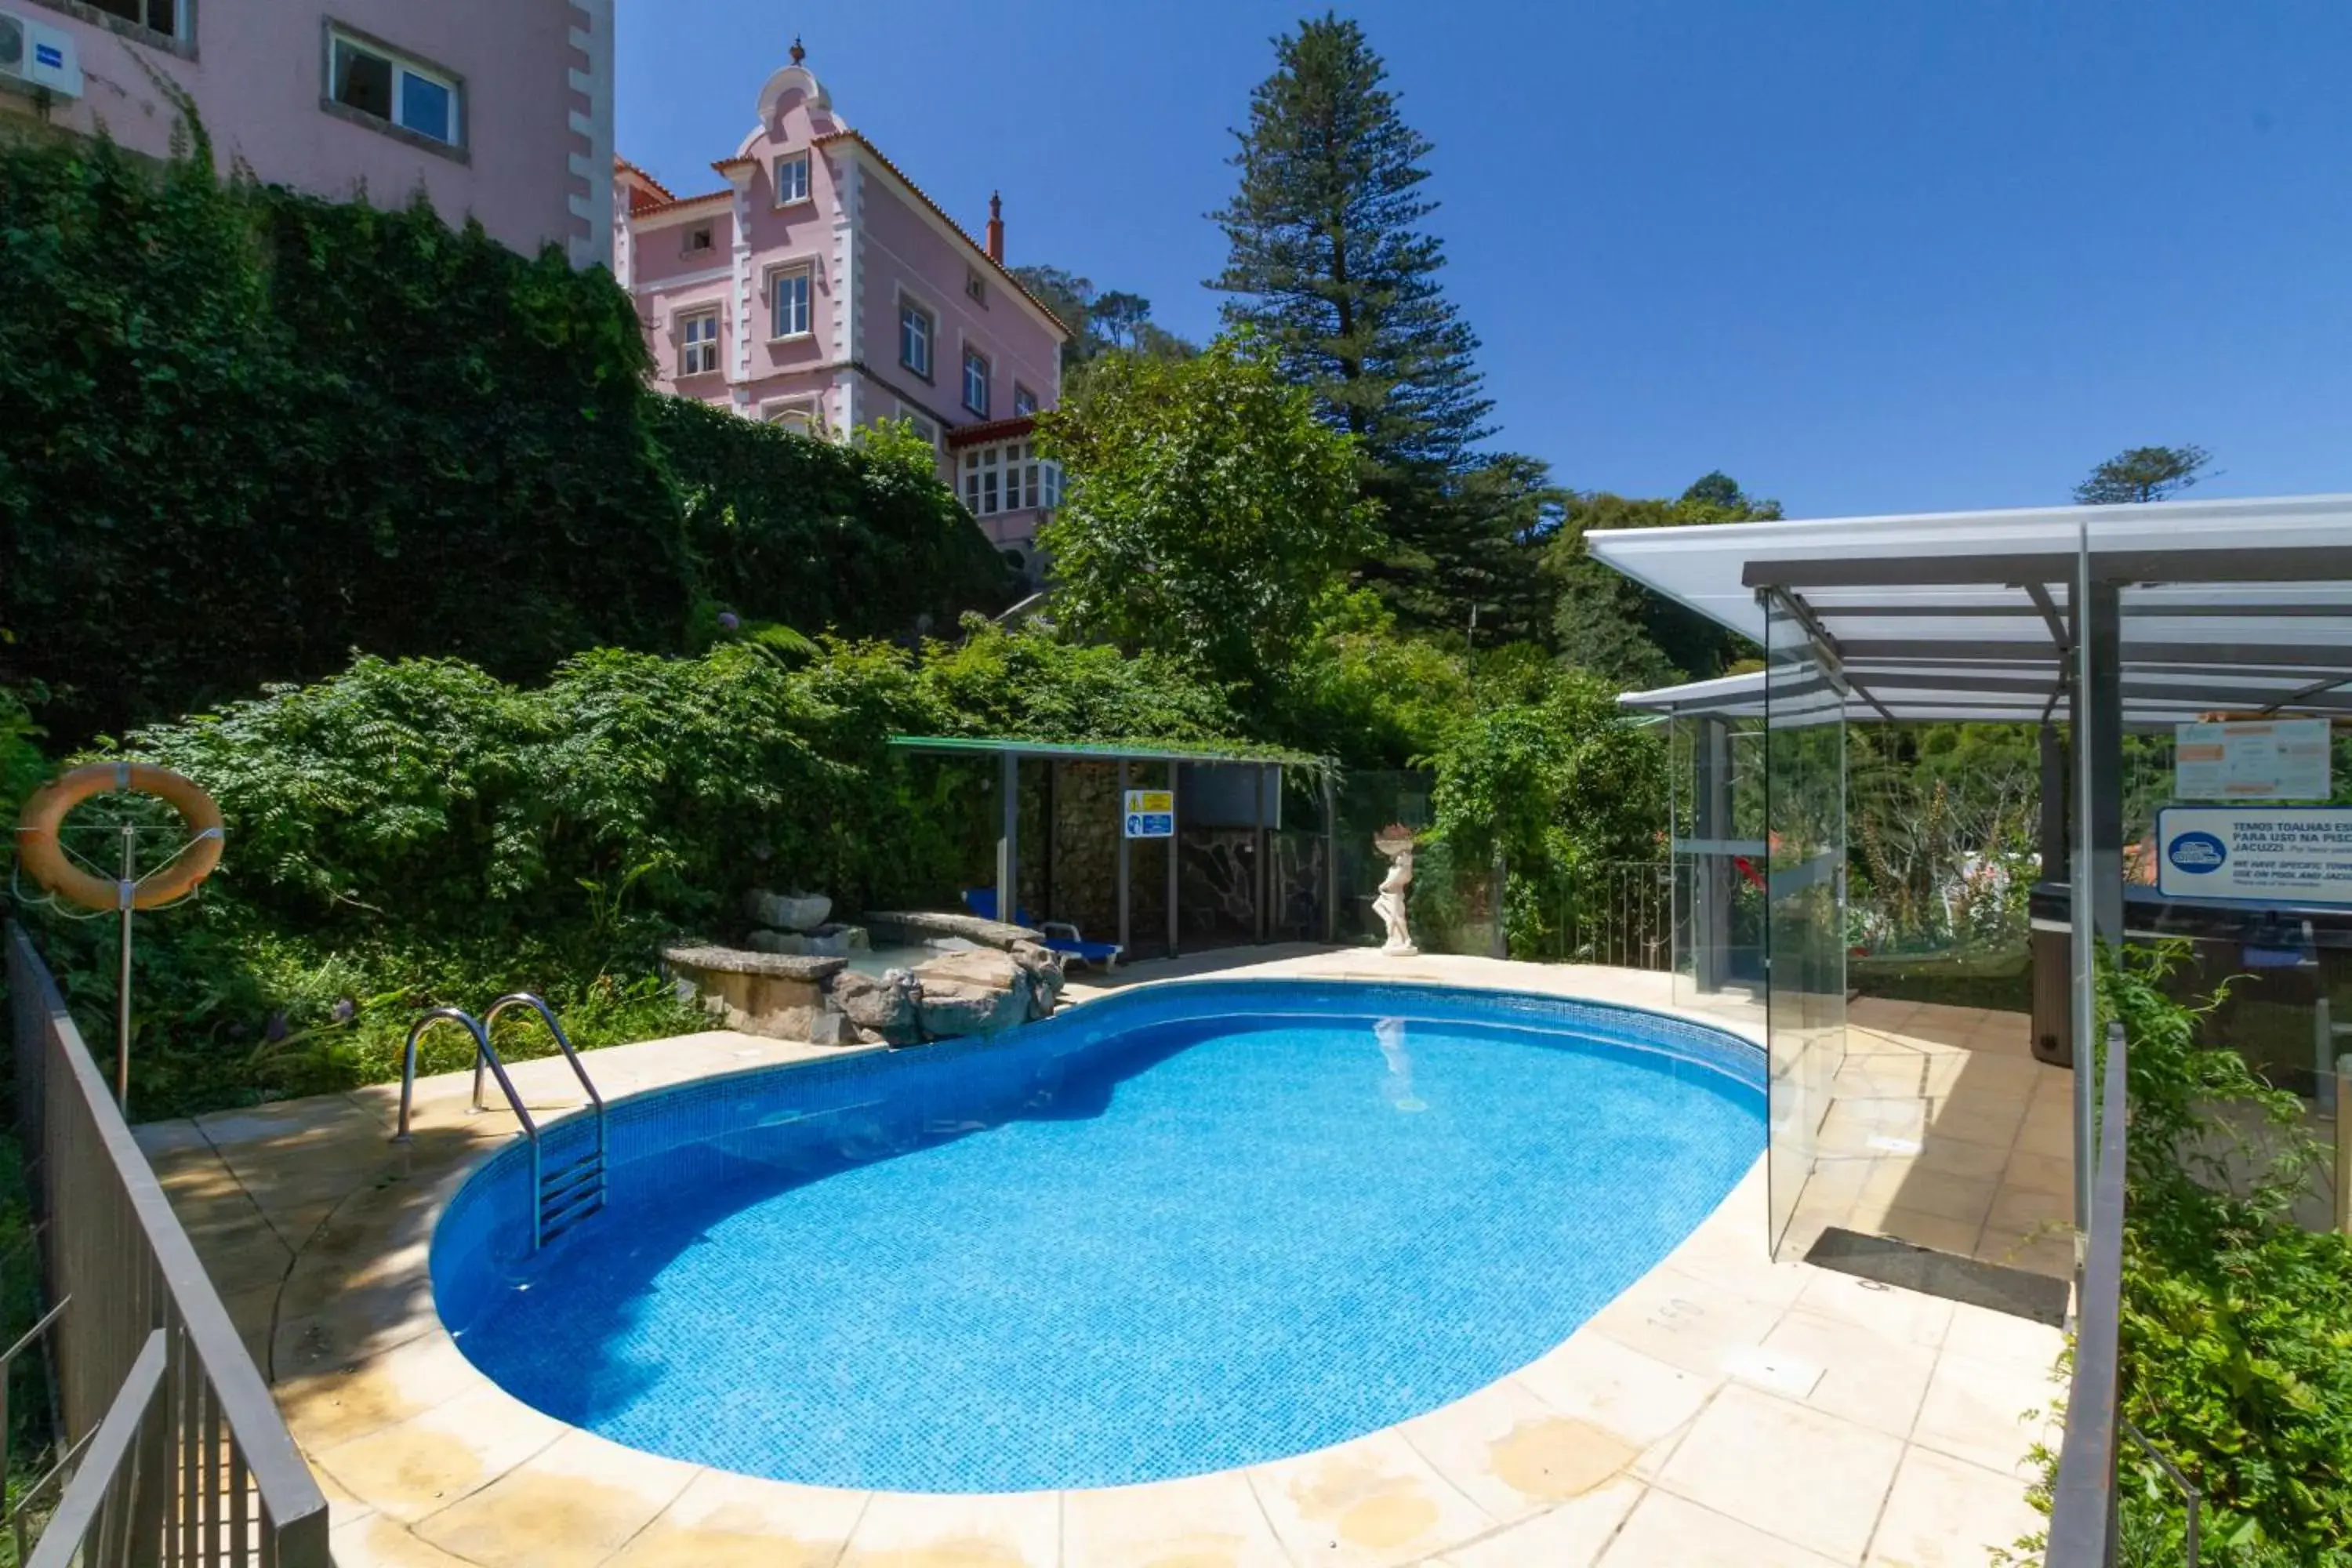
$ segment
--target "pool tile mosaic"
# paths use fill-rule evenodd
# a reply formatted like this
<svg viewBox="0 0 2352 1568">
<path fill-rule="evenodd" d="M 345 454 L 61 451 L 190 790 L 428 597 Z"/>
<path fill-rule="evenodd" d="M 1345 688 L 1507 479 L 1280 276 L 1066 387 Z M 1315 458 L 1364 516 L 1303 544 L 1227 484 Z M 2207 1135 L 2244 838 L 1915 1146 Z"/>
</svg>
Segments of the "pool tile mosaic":
<svg viewBox="0 0 2352 1568">
<path fill-rule="evenodd" d="M 614 1113 L 609 1207 L 533 1258 L 520 1219 L 528 1164 L 509 1152 L 458 1196 L 436 1237 L 437 1302 L 469 1356 L 540 1409 L 642 1447 L 787 1480 L 859 1488 L 971 1491 L 1117 1485 L 1230 1468 L 1317 1449 L 1448 1403 L 1537 1358 L 1653 1264 L 1714 1207 L 1760 1147 L 1760 1061 L 1746 1041 L 1649 1015 L 1549 998 L 1451 994 L 1406 986 L 1232 983 L 1116 996 L 995 1046 L 954 1046 L 718 1079 L 625 1102 Z"/>
</svg>

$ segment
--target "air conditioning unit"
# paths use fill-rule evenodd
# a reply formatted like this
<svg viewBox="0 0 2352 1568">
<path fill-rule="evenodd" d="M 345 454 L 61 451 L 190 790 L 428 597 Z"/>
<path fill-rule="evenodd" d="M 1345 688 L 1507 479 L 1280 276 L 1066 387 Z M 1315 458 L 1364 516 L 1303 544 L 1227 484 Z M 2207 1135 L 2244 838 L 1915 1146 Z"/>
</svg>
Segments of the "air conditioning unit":
<svg viewBox="0 0 2352 1568">
<path fill-rule="evenodd" d="M 84 86 L 74 36 L 60 29 L 32 21 L 20 14 L 0 9 L 0 81 L 46 89 L 60 97 L 80 98 Z"/>
</svg>

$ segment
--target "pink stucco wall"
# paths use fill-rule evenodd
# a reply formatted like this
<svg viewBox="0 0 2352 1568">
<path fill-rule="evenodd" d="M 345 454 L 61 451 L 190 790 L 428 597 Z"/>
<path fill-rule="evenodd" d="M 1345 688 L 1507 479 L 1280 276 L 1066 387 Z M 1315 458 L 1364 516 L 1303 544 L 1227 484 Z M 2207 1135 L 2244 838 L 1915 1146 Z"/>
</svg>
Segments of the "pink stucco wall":
<svg viewBox="0 0 2352 1568">
<path fill-rule="evenodd" d="M 912 201 L 881 180 L 872 182 L 865 205 L 861 276 L 866 359 L 877 376 L 898 386 L 910 402 L 920 402 L 946 426 L 1011 417 L 1015 381 L 1037 395 L 1041 407 L 1052 407 L 1057 384 L 1058 341 L 1017 296 L 1012 284 L 975 258 L 970 245 L 943 237 Z M 899 310 L 902 300 L 915 301 L 931 313 L 937 324 L 932 380 L 926 385 L 899 363 Z M 986 415 L 971 411 L 963 403 L 962 369 L 965 348 L 975 348 L 992 362 L 991 394 Z M 965 293 L 967 276 L 980 272 L 986 303 L 975 303 Z"/>
<path fill-rule="evenodd" d="M 222 169 L 239 160 L 263 179 L 343 200 L 361 191 L 381 205 L 404 205 L 419 188 L 453 224 L 473 215 L 502 243 L 530 252 L 549 242 L 565 246 L 579 263 L 605 258 L 610 230 L 589 217 L 609 200 L 612 0 L 195 0 L 177 49 L 135 29 L 110 26 L 67 0 L 15 0 L 24 16 L 74 37 L 86 82 L 82 100 L 57 105 L 51 120 L 85 133 L 102 128 L 122 144 L 158 155 L 170 149 L 176 113 L 142 63 L 184 88 L 212 137 Z M 323 110 L 330 20 L 463 79 L 463 162 Z M 26 100 L 13 94 L 0 110 L 29 111 Z"/>
<path fill-rule="evenodd" d="M 814 397 L 824 426 L 835 433 L 897 414 L 902 401 L 944 431 L 981 420 L 962 405 L 961 363 L 967 343 L 989 356 L 992 369 L 990 420 L 1011 416 L 1016 382 L 1050 409 L 1058 395 L 1059 337 L 969 239 L 929 211 L 867 144 L 845 137 L 845 126 L 810 72 L 796 64 L 775 72 L 762 89 L 752 131 L 710 170 L 667 170 L 673 201 L 641 184 L 639 203 L 616 202 L 617 251 L 624 256 L 663 389 L 730 406 L 751 417 Z M 902 294 L 920 300 L 938 321 L 933 378 L 926 384 L 898 365 L 898 306 Z M 810 331 L 785 341 L 772 340 L 771 278 L 782 268 L 807 268 L 812 275 Z M 680 317 L 716 308 L 722 321 L 722 372 L 679 379 Z M 779 153 L 810 153 L 810 199 L 779 207 L 772 172 Z M 688 253 L 686 233 L 708 225 L 713 232 L 710 250 Z M 986 303 L 971 301 L 964 289 L 969 272 L 982 275 Z"/>
</svg>

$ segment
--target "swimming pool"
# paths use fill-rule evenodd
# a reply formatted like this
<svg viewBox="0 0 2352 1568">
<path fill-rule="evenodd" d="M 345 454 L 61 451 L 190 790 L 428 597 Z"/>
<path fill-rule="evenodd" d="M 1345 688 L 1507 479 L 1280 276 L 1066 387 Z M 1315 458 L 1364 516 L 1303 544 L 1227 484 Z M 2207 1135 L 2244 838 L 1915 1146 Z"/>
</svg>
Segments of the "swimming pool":
<svg viewBox="0 0 2352 1568">
<path fill-rule="evenodd" d="M 1716 1206 L 1763 1147 L 1763 1065 L 1757 1047 L 1703 1026 L 1601 1004 L 1408 985 L 1291 981 L 1187 982 L 1117 994 L 1003 1037 L 758 1070 L 620 1100 L 612 1109 L 609 1206 L 534 1256 L 527 1148 L 506 1149 L 457 1194 L 434 1235 L 435 1303 L 467 1356 L 512 1394 L 551 1415 L 629 1446 L 779 1480 L 949 1493 L 1116 1485 L 1237 1467 L 1338 1443 L 1460 1398 L 1541 1355 L 1652 1267 Z M 587 1146 L 593 1124 L 574 1117 L 549 1132 L 551 1162 Z"/>
</svg>

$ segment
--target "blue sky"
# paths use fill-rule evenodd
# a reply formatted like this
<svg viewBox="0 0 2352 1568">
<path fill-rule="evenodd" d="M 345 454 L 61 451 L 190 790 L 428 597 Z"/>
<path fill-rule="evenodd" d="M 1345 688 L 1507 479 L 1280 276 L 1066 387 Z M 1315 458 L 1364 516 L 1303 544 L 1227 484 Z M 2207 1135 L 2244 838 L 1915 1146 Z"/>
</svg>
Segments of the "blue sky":
<svg viewBox="0 0 2352 1568">
<path fill-rule="evenodd" d="M 2343 0 L 1585 0 L 1568 5 L 1381 1 L 1348 6 L 1386 58 L 1406 116 L 1437 144 L 1431 164 L 1450 290 L 1477 332 L 1503 445 L 1546 458 L 1564 483 L 1663 494 L 1718 466 L 1800 516 L 2062 502 L 2092 463 L 2130 444 L 2198 442 L 2216 454 L 2212 496 L 2352 490 L 2352 10 Z M 682 193 L 719 184 L 708 167 L 749 129 L 757 89 L 799 30 L 837 107 L 976 233 L 991 188 L 1004 193 L 1010 261 L 1051 263 L 1150 298 L 1163 325 L 1198 338 L 1214 331 L 1223 237 L 1204 216 L 1231 194 L 1230 134 L 1272 62 L 1268 37 L 1313 7 L 1245 0 L 1158 5 L 906 0 L 803 9 L 737 0 L 620 0 L 619 147 Z"/>
</svg>

